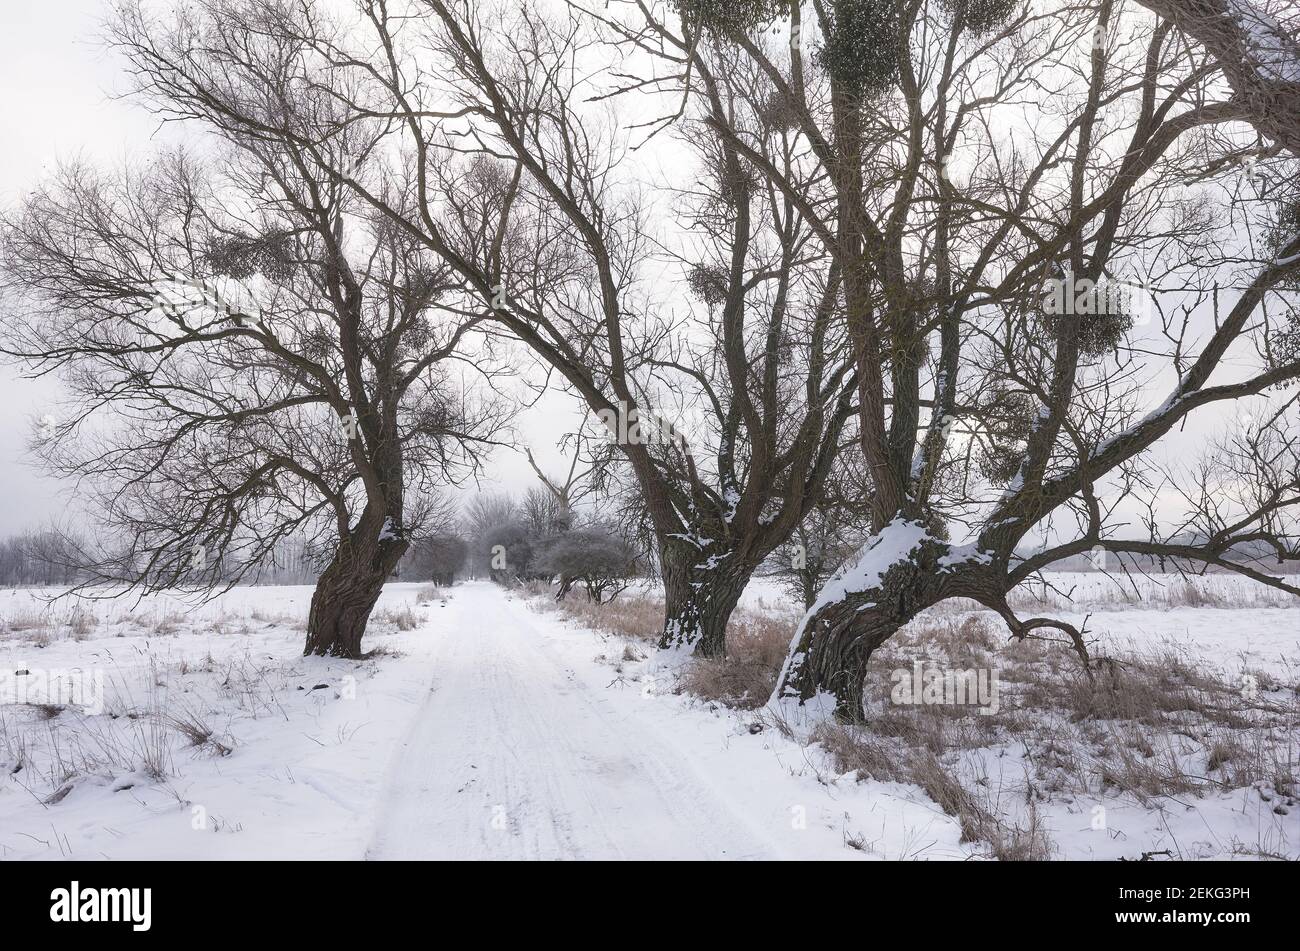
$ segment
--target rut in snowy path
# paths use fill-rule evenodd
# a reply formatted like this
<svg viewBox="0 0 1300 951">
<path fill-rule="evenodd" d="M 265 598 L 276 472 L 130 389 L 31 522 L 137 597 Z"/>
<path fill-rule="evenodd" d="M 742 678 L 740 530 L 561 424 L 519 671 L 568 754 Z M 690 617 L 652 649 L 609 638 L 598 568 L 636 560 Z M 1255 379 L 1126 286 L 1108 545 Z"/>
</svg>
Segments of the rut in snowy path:
<svg viewBox="0 0 1300 951">
<path fill-rule="evenodd" d="M 663 738 L 581 682 L 552 650 L 529 609 L 487 582 L 456 587 L 454 600 L 436 616 L 438 645 L 433 662 L 434 678 L 427 701 L 398 756 L 369 857 L 389 859 L 446 858 L 732 858 L 780 856 L 780 852 L 715 795 Z"/>
</svg>

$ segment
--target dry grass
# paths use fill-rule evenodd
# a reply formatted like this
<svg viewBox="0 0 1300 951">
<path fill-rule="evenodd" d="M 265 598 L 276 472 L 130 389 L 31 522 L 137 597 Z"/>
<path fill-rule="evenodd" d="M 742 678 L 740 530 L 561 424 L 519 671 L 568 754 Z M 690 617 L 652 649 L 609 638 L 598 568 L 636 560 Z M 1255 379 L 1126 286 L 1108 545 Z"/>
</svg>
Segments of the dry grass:
<svg viewBox="0 0 1300 951">
<path fill-rule="evenodd" d="M 964 840 L 984 842 L 991 857 L 1022 860 L 1048 858 L 1053 848 L 1034 804 L 1048 799 L 1122 794 L 1150 807 L 1175 796 L 1181 801 L 1229 789 L 1254 788 L 1273 811 L 1286 816 L 1300 806 L 1300 686 L 1263 671 L 1250 671 L 1256 691 L 1244 691 L 1242 682 L 1172 646 L 1105 658 L 1090 680 L 1068 646 L 1040 641 L 1011 642 L 985 615 L 955 613 L 928 615 L 905 628 L 873 655 L 866 688 L 868 722 L 861 727 L 821 722 L 808 739 L 821 745 L 839 772 L 873 779 L 917 784 L 962 826 Z M 933 669 L 998 671 L 998 711 L 982 712 L 975 707 L 939 704 L 893 705 L 891 674 L 918 661 Z M 1025 775 L 1002 804 L 990 793 L 982 764 L 1010 752 L 1022 757 Z M 798 737 L 800 731 L 788 727 L 781 732 Z"/>
<path fill-rule="evenodd" d="M 233 743 L 218 739 L 215 731 L 206 721 L 204 717 L 190 707 L 184 706 L 179 711 L 165 715 L 166 723 L 174 730 L 187 740 L 191 747 L 208 750 L 218 756 L 228 756 L 233 750 Z"/>
<path fill-rule="evenodd" d="M 753 709 L 764 705 L 770 697 L 790 643 L 796 620 L 791 617 L 777 617 L 738 609 L 733 615 L 728 626 L 726 659 L 694 659 L 683 671 L 682 689 L 694 695 L 740 709 Z"/>
<path fill-rule="evenodd" d="M 1262 797 L 1288 811 L 1295 806 L 1300 748 L 1300 694 L 1276 676 L 1254 676 L 1258 689 L 1248 693 L 1238 680 L 1172 646 L 1104 658 L 1090 680 L 1066 646 L 1039 641 L 1003 643 L 986 617 L 953 615 L 926 618 L 909 626 L 874 655 L 867 686 L 869 721 L 861 731 L 875 746 L 824 735 L 820 740 L 837 761 L 870 777 L 901 779 L 914 769 L 919 750 L 948 765 L 965 755 L 1015 748 L 1027 762 L 1026 793 L 1031 796 L 1125 794 L 1146 805 L 1170 797 L 1198 797 L 1222 790 L 1256 786 Z M 889 703 L 890 672 L 918 661 L 944 668 L 997 670 L 1000 688 L 998 712 L 986 715 L 970 707 L 934 705 L 896 706 Z M 933 776 L 926 783 L 913 776 L 941 804 L 958 808 Z M 999 832 L 995 824 L 982 841 Z M 1010 834 L 1012 846 L 1024 837 Z"/>
<path fill-rule="evenodd" d="M 57 612 L 51 609 L 40 611 L 22 608 L 0 618 L 0 633 L 31 641 L 38 647 L 45 647 L 58 638 L 67 637 L 79 642 L 88 639 L 100 624 L 99 618 L 85 607 L 78 605 L 67 611 Z"/>
<path fill-rule="evenodd" d="M 1052 858 L 1052 844 L 1031 801 L 1024 825 L 1004 819 L 996 803 L 991 801 L 987 783 L 971 782 L 954 766 L 944 762 L 931 746 L 913 746 L 894 738 L 881 737 L 869 729 L 824 721 L 817 725 L 810 738 L 829 753 L 839 773 L 857 773 L 859 778 L 913 784 L 920 787 L 944 812 L 958 820 L 961 827 L 961 842 L 984 842 L 988 857 L 1008 861 L 1040 861 Z"/>
<path fill-rule="evenodd" d="M 401 631 L 409 631 L 418 628 L 423 622 L 423 617 L 415 610 L 414 606 L 408 603 L 398 607 L 388 607 L 375 612 L 372 616 L 372 620 L 392 625 Z"/>
<path fill-rule="evenodd" d="M 728 626 L 726 659 L 694 659 L 683 671 L 680 690 L 709 701 L 741 709 L 754 709 L 763 705 L 770 696 L 787 650 L 797 617 L 792 614 L 776 616 L 738 608 L 733 614 Z M 657 643 L 662 633 L 664 614 L 663 600 L 645 595 L 626 593 L 609 602 L 597 604 L 580 597 L 570 597 L 561 602 L 550 600 L 533 602 L 541 610 L 557 611 L 593 630 L 643 643 Z"/>
<path fill-rule="evenodd" d="M 81 607 L 76 607 L 71 613 L 67 624 L 69 633 L 73 640 L 80 642 L 88 639 L 99 625 L 99 620 L 93 612 Z"/>
<path fill-rule="evenodd" d="M 609 602 L 597 604 L 581 597 L 570 597 L 558 603 L 551 598 L 534 601 L 534 605 L 542 610 L 559 611 L 583 625 L 599 632 L 651 643 L 657 642 L 663 629 L 664 608 L 662 600 L 641 595 L 624 594 Z"/>
<path fill-rule="evenodd" d="M 265 626 L 277 626 L 306 631 L 306 615 L 255 608 L 248 614 L 248 618 Z M 222 614 L 223 619 L 230 619 L 238 615 Z"/>
<path fill-rule="evenodd" d="M 65 797 L 82 777 L 99 775 L 113 777 L 137 771 L 156 783 L 164 780 L 173 774 L 171 732 L 161 708 L 155 708 L 146 713 L 127 718 L 124 725 L 98 717 L 82 717 L 70 728 L 62 728 L 51 721 L 42 748 L 44 759 L 41 779 L 45 787 L 54 789 L 44 801 L 54 804 Z"/>
<path fill-rule="evenodd" d="M 79 707 L 36 704 L 0 708 L 0 771 L 45 804 L 58 804 L 85 778 L 110 779 L 117 783 L 148 782 L 166 785 L 176 773 L 173 754 L 176 747 L 220 757 L 232 754 L 236 744 L 228 731 L 217 730 L 203 710 L 226 709 L 225 717 L 258 719 L 269 715 L 289 721 L 290 717 L 279 697 L 301 685 L 303 677 L 298 666 L 247 651 L 218 661 L 210 654 L 198 663 L 181 658 L 169 663 L 149 654 L 147 668 L 107 672 L 103 714 L 83 713 Z M 176 675 L 187 677 L 183 688 L 171 683 Z"/>
<path fill-rule="evenodd" d="M 0 630 L 7 634 L 24 635 L 33 639 L 40 635 L 45 635 L 48 643 L 48 635 L 56 627 L 55 622 L 50 613 L 30 610 L 17 610 L 9 614 L 0 616 Z"/>
<path fill-rule="evenodd" d="M 151 628 L 155 635 L 166 636 L 177 634 L 183 629 L 186 619 L 185 615 L 179 612 L 163 612 L 152 621 Z"/>
</svg>

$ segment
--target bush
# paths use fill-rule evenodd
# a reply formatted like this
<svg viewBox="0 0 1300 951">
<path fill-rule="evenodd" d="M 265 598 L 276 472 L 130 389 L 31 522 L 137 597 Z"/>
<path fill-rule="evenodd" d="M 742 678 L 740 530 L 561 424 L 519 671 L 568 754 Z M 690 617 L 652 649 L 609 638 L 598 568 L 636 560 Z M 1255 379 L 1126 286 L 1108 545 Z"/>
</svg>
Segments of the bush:
<svg viewBox="0 0 1300 951">
<path fill-rule="evenodd" d="M 561 601 L 575 584 L 582 583 L 590 600 L 599 603 L 612 597 L 623 589 L 625 579 L 634 571 L 635 553 L 627 542 L 607 529 L 595 528 L 570 531 L 558 536 L 547 543 L 535 563 L 537 571 L 560 578 L 556 598 Z"/>
<path fill-rule="evenodd" d="M 459 536 L 450 534 L 436 534 L 416 540 L 414 547 L 414 566 L 419 578 L 429 580 L 438 586 L 449 587 L 454 584 L 456 576 L 461 570 L 467 559 L 469 547 L 467 542 Z"/>
<path fill-rule="evenodd" d="M 527 580 L 538 577 L 534 564 L 540 542 L 521 521 L 510 521 L 493 526 L 484 533 L 481 542 L 487 554 L 490 575 L 493 581 L 503 584 Z"/>
</svg>

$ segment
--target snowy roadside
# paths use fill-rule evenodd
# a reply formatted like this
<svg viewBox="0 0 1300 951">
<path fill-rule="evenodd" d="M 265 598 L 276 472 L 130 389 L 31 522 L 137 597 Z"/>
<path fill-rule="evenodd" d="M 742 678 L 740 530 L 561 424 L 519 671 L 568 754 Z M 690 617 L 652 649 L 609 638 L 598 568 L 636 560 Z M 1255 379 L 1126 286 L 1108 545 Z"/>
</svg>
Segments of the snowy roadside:
<svg viewBox="0 0 1300 951">
<path fill-rule="evenodd" d="M 1296 779 L 1300 726 L 1295 609 L 1116 605 L 1091 616 L 1096 657 L 1117 658 L 1094 690 L 1067 648 L 1040 642 L 1010 644 L 996 616 L 951 602 L 927 613 L 874 657 L 869 697 L 873 711 L 867 728 L 846 727 L 782 706 L 779 723 L 802 745 L 811 768 L 839 789 L 856 775 L 871 784 L 894 779 L 897 794 L 924 797 L 960 820 L 971 851 L 1003 858 L 1105 859 L 1300 858 L 1300 815 Z M 778 586 L 760 578 L 748 588 L 732 625 L 760 630 L 756 645 L 738 641 L 738 656 L 723 663 L 664 662 L 655 654 L 642 663 L 618 663 L 621 678 L 652 677 L 715 702 L 684 696 L 678 702 L 739 720 L 773 719 L 772 710 L 727 711 L 725 706 L 763 704 L 775 672 L 760 669 L 775 653 L 761 642 L 774 637 L 756 618 L 772 618 L 791 630 L 800 616 Z M 893 688 L 937 675 L 983 675 L 1001 685 L 989 708 L 922 698 L 920 688 L 899 701 Z M 580 624 L 601 624 L 600 611 L 573 604 Z M 643 629 L 611 609 L 608 630 Z M 1214 590 L 1220 579 L 1210 579 L 1203 600 L 1227 600 L 1236 592 Z M 632 656 L 649 653 L 645 640 L 630 639 Z"/>
<path fill-rule="evenodd" d="M 91 602 L 80 607 L 97 619 L 62 631 L 57 622 L 76 617 L 77 608 L 58 602 L 41 627 L 42 604 L 28 591 L 6 592 L 0 598 L 8 632 L 0 636 L 0 665 L 12 685 L 48 672 L 85 671 L 103 674 L 104 713 L 88 716 L 72 705 L 0 705 L 0 859 L 101 859 L 358 858 L 363 853 L 388 760 L 428 689 L 429 630 L 398 630 L 388 615 L 409 626 L 409 611 L 431 615 L 442 609 L 437 602 L 415 609 L 419 585 L 395 584 L 386 588 L 367 644 L 382 655 L 362 663 L 300 656 L 309 587 L 238 588 L 187 616 L 179 611 L 186 605 L 172 598 Z"/>
<path fill-rule="evenodd" d="M 430 600 L 420 585 L 388 584 L 366 640 L 377 655 L 361 663 L 299 656 L 309 588 L 240 588 L 188 615 L 173 598 L 58 606 L 44 620 L 30 591 L 0 593 L 0 673 L 88 670 L 104 673 L 105 712 L 86 716 L 72 706 L 0 705 L 0 858 L 617 858 L 963 859 L 991 853 L 970 816 L 996 816 L 995 837 L 1010 829 L 1060 858 L 1136 858 L 1149 851 L 1187 858 L 1263 855 L 1300 858 L 1300 809 L 1269 796 L 1269 783 L 1234 779 L 1260 758 L 1250 749 L 1215 766 L 1219 791 L 1163 789 L 1180 775 L 1209 776 L 1207 756 L 1223 760 L 1238 736 L 1220 722 L 1169 729 L 1070 717 L 1068 671 L 1047 651 L 1013 659 L 1002 640 L 968 629 L 966 615 L 940 617 L 928 661 L 962 665 L 1047 666 L 1053 677 L 1005 680 L 999 717 L 934 708 L 887 712 L 874 734 L 854 734 L 805 717 L 735 708 L 685 692 L 692 661 L 651 650 L 646 639 L 598 632 L 538 599 L 483 583 L 467 583 Z M 1188 609 L 1192 621 L 1212 614 L 1224 621 L 1201 625 L 1205 639 L 1250 631 L 1255 610 Z M 1059 717 L 1041 717 L 1020 706 L 1027 693 L 1060 682 Z M 748 608 L 788 617 L 792 609 L 773 591 L 747 592 Z M 935 769 L 929 778 L 901 768 L 900 749 L 877 743 L 881 737 L 920 753 Z M 1132 611 L 1134 637 L 1173 613 Z M 1114 762 L 1111 784 L 1088 785 L 1098 762 Z M 1148 796 L 1123 790 L 1135 778 L 1162 787 Z M 1001 843 L 991 854 L 1016 854 L 1030 846 Z M 1283 688 L 1261 681 L 1266 700 Z M 1277 646 L 1285 670 L 1294 654 Z M 1171 684 L 1175 700 L 1192 688 Z"/>
</svg>

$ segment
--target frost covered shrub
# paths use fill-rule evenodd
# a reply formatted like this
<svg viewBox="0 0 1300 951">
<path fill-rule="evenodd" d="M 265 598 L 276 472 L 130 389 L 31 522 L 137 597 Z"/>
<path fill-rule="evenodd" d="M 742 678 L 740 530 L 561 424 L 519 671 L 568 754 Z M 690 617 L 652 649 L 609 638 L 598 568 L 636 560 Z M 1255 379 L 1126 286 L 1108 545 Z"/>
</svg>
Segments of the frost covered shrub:
<svg viewBox="0 0 1300 951">
<path fill-rule="evenodd" d="M 480 544 L 486 549 L 491 580 L 502 584 L 517 581 L 525 581 L 538 576 L 534 565 L 540 542 L 521 521 L 509 521 L 488 529 L 484 534 Z"/>
<path fill-rule="evenodd" d="M 375 613 L 374 619 L 381 622 L 391 623 L 400 631 L 408 631 L 416 629 L 420 624 L 422 619 L 414 610 L 411 605 L 407 604 L 399 607 L 389 607 Z"/>
<path fill-rule="evenodd" d="M 628 543 L 610 530 L 602 528 L 573 530 L 560 535 L 549 541 L 536 560 L 535 567 L 538 572 L 559 578 L 557 600 L 562 600 L 576 584 L 582 584 L 589 600 L 599 603 L 618 593 L 623 587 L 622 582 L 633 573 L 635 565 L 635 553 Z"/>
</svg>

